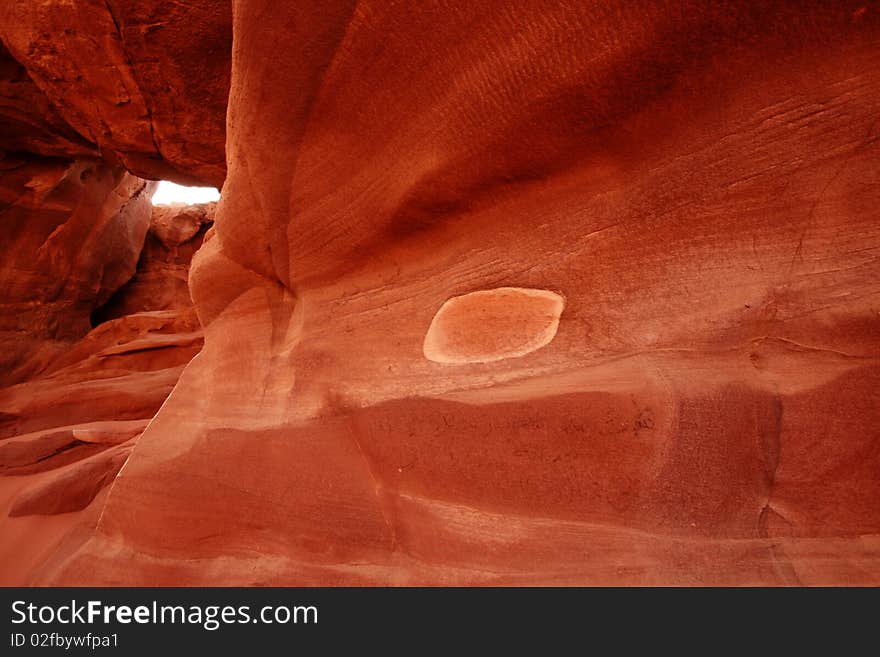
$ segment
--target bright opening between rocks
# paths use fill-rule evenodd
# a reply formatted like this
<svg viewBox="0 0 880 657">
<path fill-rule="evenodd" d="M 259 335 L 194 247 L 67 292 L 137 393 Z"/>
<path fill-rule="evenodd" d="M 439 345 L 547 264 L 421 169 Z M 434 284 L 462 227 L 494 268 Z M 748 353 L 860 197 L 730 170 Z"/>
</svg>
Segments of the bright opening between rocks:
<svg viewBox="0 0 880 657">
<path fill-rule="evenodd" d="M 158 186 L 152 198 L 152 205 L 165 205 L 182 204 L 187 205 L 217 201 L 220 196 L 219 192 L 216 188 L 208 187 L 189 187 L 183 186 L 167 181 L 161 181 Z"/>
</svg>

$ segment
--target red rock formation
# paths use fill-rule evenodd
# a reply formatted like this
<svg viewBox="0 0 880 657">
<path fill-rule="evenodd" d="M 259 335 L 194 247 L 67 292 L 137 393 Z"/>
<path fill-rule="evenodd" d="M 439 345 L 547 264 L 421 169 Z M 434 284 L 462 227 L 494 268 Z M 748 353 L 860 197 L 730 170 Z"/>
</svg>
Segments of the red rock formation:
<svg viewBox="0 0 880 657">
<path fill-rule="evenodd" d="M 187 281 L 191 260 L 213 222 L 215 203 L 186 206 L 153 206 L 150 226 L 140 258 L 136 275 L 101 308 L 92 315 L 94 321 L 103 321 L 139 312 L 193 308 Z"/>
<path fill-rule="evenodd" d="M 189 263 L 208 226 L 213 207 L 160 210 L 151 225 L 151 184 L 122 168 L 145 176 L 220 185 L 225 174 L 223 143 L 229 69 L 230 7 L 223 1 L 154 6 L 115 0 L 111 2 L 44 3 L 0 2 L 0 197 L 0 387 L 0 456 L 0 560 L 0 582 L 22 583 L 92 532 L 109 485 L 139 435 L 175 385 L 183 367 L 201 347 L 202 336 L 186 284 Z"/>
<path fill-rule="evenodd" d="M 78 469 L 53 483 L 18 483 L 9 512 L 84 514 L 79 531 L 48 522 L 69 514 L 11 516 L 2 546 L 38 545 L 19 578 L 47 584 L 880 584 L 880 435 L 878 424 L 880 249 L 876 50 L 880 10 L 860 2 L 708 3 L 680 1 L 639 6 L 580 3 L 422 3 L 417 10 L 387 2 L 271 3 L 236 0 L 226 179 L 213 230 L 193 260 L 189 284 L 206 340 L 106 491 L 120 446 L 94 453 L 36 418 L 59 384 L 36 379 L 13 420 L 33 444 L 9 443 L 7 471 L 79 449 Z M 119 120 L 112 146 L 136 172 L 143 163 L 142 110 L 107 110 L 108 88 L 40 85 L 58 107 L 71 106 L 85 117 L 74 126 Z M 166 339 L 134 329 L 136 347 L 122 350 L 140 370 L 118 406 L 89 403 L 104 387 L 74 383 L 70 395 L 107 413 L 75 422 L 146 420 L 150 404 L 135 395 L 160 384 L 143 374 L 188 354 L 141 348 Z M 80 349 L 91 359 L 118 356 L 101 332 L 103 323 Z M 9 47 L 19 61 L 38 38 L 25 30 Z M 15 2 L 16 15 L 35 20 L 25 3 Z M 93 115 L 82 98 L 100 99 Z M 24 63 L 35 81 L 40 66 Z"/>
<path fill-rule="evenodd" d="M 0 261 L 0 384 L 19 381 L 44 367 L 46 362 L 90 330 L 90 313 L 104 302 L 133 275 L 149 224 L 151 185 L 119 168 L 113 168 L 97 162 L 8 158 L 0 159 L 0 241 L 4 246 Z"/>
<path fill-rule="evenodd" d="M 76 150 L 82 150 L 81 141 L 108 158 L 118 158 L 132 172 L 140 176 L 220 186 L 225 176 L 224 147 L 225 109 L 229 86 L 230 4 L 221 0 L 189 0 L 185 2 L 142 2 L 138 0 L 83 0 L 75 2 L 34 3 L 30 0 L 4 0 L 0 5 L 0 37 L 50 104 L 53 127 L 59 115 L 75 132 Z M 71 148 L 55 142 L 52 155 L 73 155 Z M 37 153 L 30 138 L 26 150 Z M 20 100 L 22 95 L 13 90 L 12 97 Z M 0 83 L 0 98 L 7 90 Z M 7 113 L 0 104 L 0 116 Z M 37 113 L 41 119 L 48 110 Z"/>
<path fill-rule="evenodd" d="M 73 130 L 63 119 L 48 99 L 31 79 L 24 67 L 13 58 L 0 41 L 0 133 L 3 137 L 1 150 L 21 153 L 28 152 L 51 157 L 96 157 L 98 153 L 96 148 Z"/>
<path fill-rule="evenodd" d="M 42 204 L 8 208 L 4 216 L 20 250 L 6 251 L 5 288 L 19 295 L 3 317 L 16 318 L 21 328 L 4 342 L 12 350 L 30 347 L 31 357 L 17 369 L 19 383 L 0 389 L 0 533 L 6 538 L 0 544 L 0 584 L 31 582 L 41 568 L 81 543 L 92 533 L 109 487 L 139 437 L 175 385 L 184 367 L 202 347 L 202 333 L 185 285 L 189 261 L 208 226 L 210 207 L 155 209 L 144 246 L 144 235 L 151 212 L 144 181 L 116 172 L 138 182 L 137 213 L 130 211 L 108 215 L 83 200 L 90 185 L 111 185 L 113 176 L 87 168 L 85 189 L 68 183 L 65 194 L 80 193 L 74 216 L 64 214 L 69 196 L 42 193 Z M 55 272 L 46 263 L 68 271 L 68 285 L 52 288 L 52 302 L 45 300 L 43 279 Z M 35 248 L 41 226 L 51 219 L 60 223 L 42 247 Z M 128 257 L 127 281 L 110 266 L 119 259 L 114 243 Z M 141 247 L 111 236 L 139 231 Z M 181 215 L 182 229 L 169 230 L 174 213 Z M 34 259 L 39 250 L 52 249 L 53 258 Z M 99 209 L 113 209 L 120 200 L 103 202 Z M 113 285 L 98 291 L 94 280 Z M 48 325 L 57 329 L 51 336 L 45 333 Z M 101 324 L 91 330 L 89 317 Z M 83 290 L 93 291 L 86 304 Z M 20 296 L 33 295 L 27 304 Z M 30 555 L 22 564 L 21 553 Z"/>
</svg>

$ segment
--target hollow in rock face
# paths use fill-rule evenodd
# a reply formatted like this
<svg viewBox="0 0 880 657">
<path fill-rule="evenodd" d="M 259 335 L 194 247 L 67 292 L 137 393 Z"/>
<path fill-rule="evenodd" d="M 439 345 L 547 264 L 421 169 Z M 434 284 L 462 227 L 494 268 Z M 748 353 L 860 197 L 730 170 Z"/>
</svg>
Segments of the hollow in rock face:
<svg viewBox="0 0 880 657">
<path fill-rule="evenodd" d="M 547 290 L 510 287 L 502 287 L 489 290 L 482 290 L 451 298 L 442 305 L 434 317 L 425 338 L 423 350 L 426 359 L 442 363 L 468 363 L 489 362 L 522 356 L 546 346 L 555 338 L 565 301 L 561 295 Z"/>
</svg>

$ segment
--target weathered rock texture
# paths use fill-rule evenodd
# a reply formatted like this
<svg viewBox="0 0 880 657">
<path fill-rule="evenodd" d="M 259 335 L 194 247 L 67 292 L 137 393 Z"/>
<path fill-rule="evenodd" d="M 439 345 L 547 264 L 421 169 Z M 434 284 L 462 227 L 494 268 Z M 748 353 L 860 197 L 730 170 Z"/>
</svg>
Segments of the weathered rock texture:
<svg viewBox="0 0 880 657">
<path fill-rule="evenodd" d="M 137 274 L 99 309 L 92 313 L 92 321 L 96 323 L 144 311 L 192 309 L 192 302 L 187 282 L 191 259 L 201 245 L 213 221 L 215 202 L 188 206 L 153 206 L 150 225 L 137 267 Z"/>
<path fill-rule="evenodd" d="M 11 143 L 0 145 L 0 149 L 20 150 L 67 157 L 89 151 L 120 161 L 132 172 L 139 176 L 221 186 L 225 175 L 224 152 L 225 109 L 229 89 L 231 26 L 230 3 L 224 0 L 189 0 L 185 2 L 125 0 L 77 0 L 73 2 L 34 2 L 30 0 L 3 0 L 0 4 L 0 36 L 9 52 L 0 51 L 0 127 L 13 121 L 29 128 Z M 27 116 L 22 118 L 21 103 L 37 103 L 36 112 L 26 107 Z M 9 61 L 8 53 L 26 70 L 26 76 Z"/>
<path fill-rule="evenodd" d="M 36 262 L 32 242 L 22 242 L 4 255 L 20 254 L 16 267 L 7 261 L 5 289 L 34 294 L 43 288 L 33 272 L 48 261 L 74 270 L 67 278 L 73 284 L 54 290 L 53 303 L 35 297 L 28 308 L 13 307 L 2 316 L 18 318 L 22 338 L 10 348 L 25 344 L 40 357 L 30 357 L 27 377 L 19 367 L 18 383 L 0 388 L 0 535 L 0 585 L 27 582 L 86 539 L 94 529 L 109 486 L 130 453 L 136 441 L 175 385 L 183 368 L 202 347 L 202 333 L 185 285 L 190 260 L 210 222 L 211 207 L 157 208 L 151 213 L 144 181 L 140 181 L 135 203 L 140 210 L 113 214 L 113 233 L 104 228 L 106 216 L 93 210 L 68 219 L 54 231 L 54 242 L 45 242 L 54 255 Z M 115 259 L 112 235 L 139 232 L 136 249 L 129 241 L 116 239 L 129 259 L 126 277 L 110 268 Z M 92 295 L 88 304 L 81 301 L 82 291 L 105 270 L 114 272 L 115 282 L 100 299 Z M 14 234 L 34 240 L 48 201 L 34 207 Z M 177 229 L 169 242 L 168 228 L 176 213 L 190 230 Z M 70 235 L 102 235 L 105 239 L 80 245 Z M 51 206 L 60 218 L 67 206 L 59 202 Z M 51 336 L 37 330 L 48 326 L 59 327 Z M 22 266 L 29 252 L 34 265 L 30 270 Z M 42 274 L 64 280 L 58 273 L 44 268 Z M 3 218 L 12 223 L 16 215 L 7 208 Z M 76 219 L 85 225 L 76 231 L 68 225 Z M 22 281 L 13 277 L 14 272 L 30 276 Z M 115 207 L 118 200 L 98 207 Z M 100 325 L 91 329 L 89 317 Z M 122 178 L 138 180 L 126 173 Z"/>
<path fill-rule="evenodd" d="M 42 568 L 57 561 L 92 533 L 109 486 L 143 429 L 161 406 L 183 369 L 201 347 L 202 336 L 186 282 L 190 262 L 212 220 L 213 206 L 151 209 L 153 183 L 138 176 L 220 185 L 224 177 L 225 108 L 229 85 L 231 8 L 227 2 L 143 3 L 118 0 L 39 3 L 12 0 L 0 2 L 0 298 L 0 556 L 0 583 L 32 582 Z"/>
<path fill-rule="evenodd" d="M 133 176 L 122 169 L 95 162 L 5 157 L 0 163 L 0 272 L 0 384 L 19 381 L 45 366 L 46 361 L 91 330 L 90 312 L 108 301 L 113 293 L 133 276 L 150 221 L 152 184 Z"/>
<path fill-rule="evenodd" d="M 235 0 L 227 144 L 228 172 L 213 229 L 193 260 L 189 281 L 206 342 L 136 444 L 108 494 L 106 485 L 85 509 L 101 508 L 100 522 L 42 550 L 22 572 L 32 584 L 880 584 L 880 257 L 880 128 L 878 122 L 880 7 L 860 2 L 702 3 L 421 2 L 418 7 L 385 2 L 275 3 Z M 124 457 L 121 447 L 83 453 L 76 472 L 18 493 L 8 523 L 82 507 Z M 79 126 L 105 121 L 115 100 L 103 86 L 52 86 L 55 105 L 76 107 Z M 14 420 L 37 442 L 8 452 L 15 469 L 64 443 L 35 407 L 17 407 Z M 123 160 L 137 173 L 146 149 L 139 131 L 121 130 Z M 124 401 L 93 421 L 146 419 L 152 412 L 144 402 Z M 41 43 L 26 30 L 9 47 L 18 60 Z M 4 546 L 26 545 L 37 521 L 4 540 Z M 81 386 L 70 398 L 71 416 L 90 403 Z M 25 63 L 34 80 L 48 79 L 32 61 Z M 74 40 L 53 33 L 64 52 Z"/>
<path fill-rule="evenodd" d="M 22 153 L 28 152 L 46 156 L 73 158 L 97 156 L 97 148 L 88 142 L 67 124 L 49 100 L 31 79 L 25 68 L 12 57 L 4 45 L 0 42 L 0 130 L 3 140 L 0 150 Z"/>
</svg>

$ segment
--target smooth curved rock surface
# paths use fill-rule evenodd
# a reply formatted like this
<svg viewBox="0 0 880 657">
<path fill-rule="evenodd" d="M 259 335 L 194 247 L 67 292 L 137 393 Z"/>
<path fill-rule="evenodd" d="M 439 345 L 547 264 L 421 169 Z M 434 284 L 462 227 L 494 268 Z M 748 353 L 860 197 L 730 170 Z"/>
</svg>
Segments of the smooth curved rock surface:
<svg viewBox="0 0 880 657">
<path fill-rule="evenodd" d="M 33 547 L 6 581 L 60 585 L 474 585 L 880 585 L 880 312 L 880 127 L 877 120 L 879 11 L 863 2 L 700 3 L 683 0 L 660 4 L 427 2 L 416 8 L 385 2 L 274 3 L 234 0 L 225 182 L 213 222 L 188 268 L 189 286 L 206 342 L 199 354 L 193 312 L 171 307 L 110 317 L 34 378 L 0 392 L 0 430 L 13 448 L 0 453 L 15 468 L 29 468 L 44 454 L 59 467 L 1 478 L 3 556 Z M 107 144 L 135 173 L 166 144 L 189 140 L 168 128 L 154 151 L 144 137 L 143 111 L 112 38 L 108 59 L 123 76 L 121 87 L 41 81 L 38 64 L 24 62 L 31 77 L 78 131 L 107 118 Z M 68 491 L 76 508 L 106 479 L 82 465 L 127 445 L 73 442 L 86 424 L 149 420 L 120 473 L 80 510 L 54 515 L 45 491 Z M 564 307 L 515 305 L 497 290 L 544 290 L 564 299 Z M 444 304 L 495 290 L 491 314 L 469 304 L 437 321 Z M 13 1 L 17 18 L 30 26 L 61 19 Z M 25 30 L 6 44 L 19 62 L 39 38 Z M 54 35 L 60 49 L 77 62 L 76 40 Z M 19 498 L 41 514 L 8 516 Z M 180 158 L 180 171 L 199 171 L 201 159 Z M 107 12 L 86 2 L 105 30 Z M 61 474 L 83 472 L 83 488 Z"/>
<path fill-rule="evenodd" d="M 880 584 L 880 460 L 876 427 L 878 359 L 878 129 L 876 120 L 878 16 L 858 3 L 785 3 L 769 7 L 690 3 L 632 8 L 528 2 L 504 9 L 472 2 L 412 11 L 386 3 L 274 4 L 235 2 L 232 92 L 229 105 L 228 174 L 212 237 L 195 256 L 189 282 L 207 341 L 143 436 L 109 495 L 96 535 L 42 582 L 117 584 Z M 511 287 L 557 291 L 567 300 L 554 338 L 537 351 L 489 362 L 437 363 L 424 357 L 424 338 L 444 301 L 477 291 Z M 484 327 L 476 314 L 460 329 L 478 336 Z"/>
<path fill-rule="evenodd" d="M 101 490 L 110 484 L 126 460 L 133 445 L 127 445 L 118 447 L 101 454 L 88 458 L 57 473 L 47 480 L 24 490 L 17 495 L 7 515 L 11 518 L 35 515 L 55 515 L 76 512 L 87 508 Z"/>
<path fill-rule="evenodd" d="M 472 292 L 446 300 L 432 320 L 425 337 L 423 352 L 427 359 L 443 363 L 482 363 L 523 356 L 549 344 L 556 334 L 565 302 L 563 297 L 551 291 L 506 287 Z"/>
</svg>

